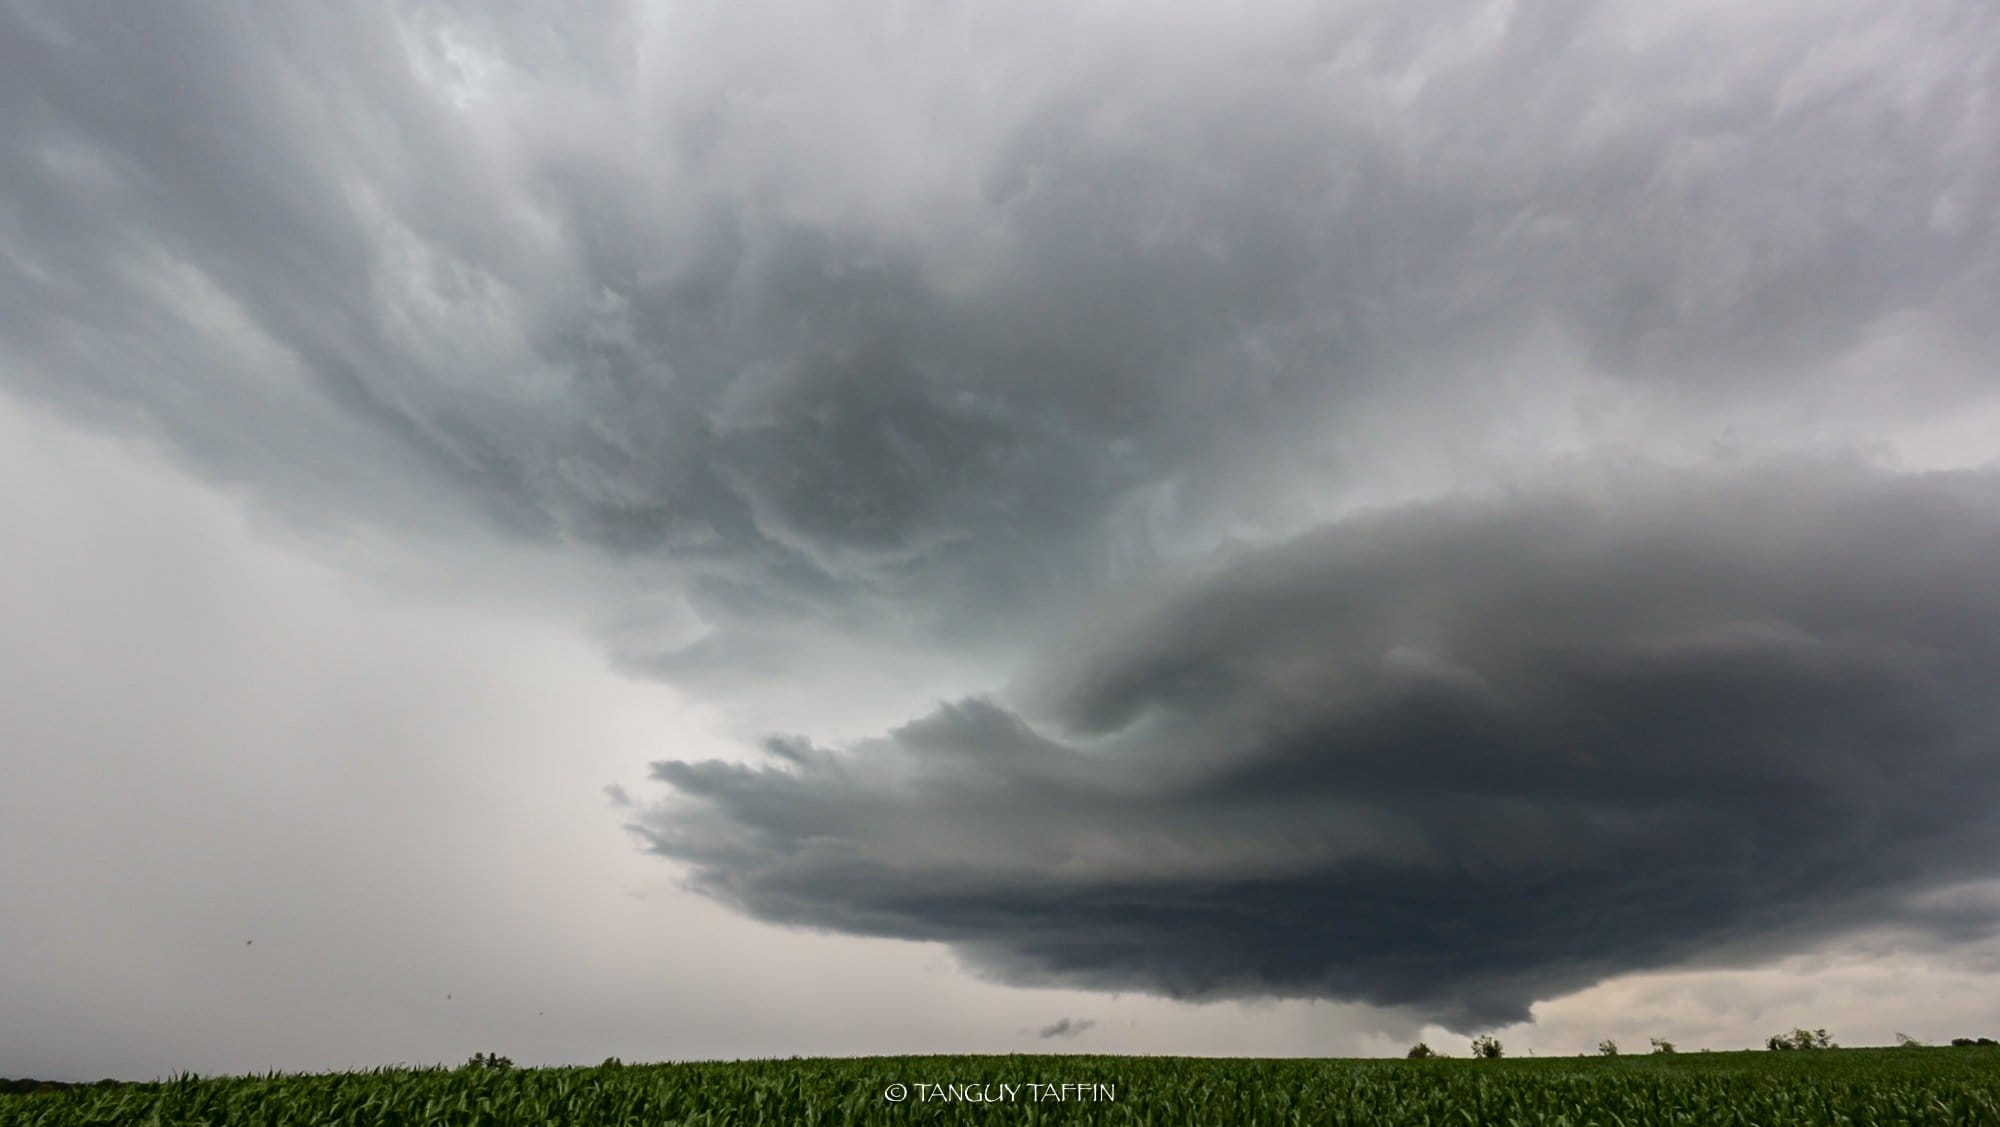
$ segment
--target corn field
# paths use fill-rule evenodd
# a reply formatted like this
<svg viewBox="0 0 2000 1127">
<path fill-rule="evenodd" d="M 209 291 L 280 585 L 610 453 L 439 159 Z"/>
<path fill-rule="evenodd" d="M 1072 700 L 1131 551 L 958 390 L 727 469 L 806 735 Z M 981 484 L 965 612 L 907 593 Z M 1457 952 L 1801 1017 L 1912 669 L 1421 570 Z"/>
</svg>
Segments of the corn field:
<svg viewBox="0 0 2000 1127">
<path fill-rule="evenodd" d="M 0 1127 L 295 1124 L 358 1127 L 401 1125 L 603 1124 L 623 1127 L 926 1124 L 1138 1124 L 1207 1126 L 1236 1124 L 1467 1125 L 1808 1125 L 2000 1125 L 2000 1049 L 1905 1048 L 1789 1053 L 1760 1052 L 1503 1060 L 1261 1060 L 1091 1056 L 953 1056 L 795 1060 L 527 1069 L 480 1067 L 389 1069 L 343 1074 L 286 1074 L 225 1078 L 180 1077 L 152 1083 L 0 1096 Z"/>
</svg>

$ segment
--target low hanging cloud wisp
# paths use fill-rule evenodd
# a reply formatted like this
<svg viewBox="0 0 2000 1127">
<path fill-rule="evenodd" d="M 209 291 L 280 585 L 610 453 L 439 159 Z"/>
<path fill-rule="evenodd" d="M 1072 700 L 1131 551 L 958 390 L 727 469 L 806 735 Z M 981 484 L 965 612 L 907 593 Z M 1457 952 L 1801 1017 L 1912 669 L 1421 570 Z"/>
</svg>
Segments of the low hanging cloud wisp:
<svg viewBox="0 0 2000 1127">
<path fill-rule="evenodd" d="M 1037 1036 L 1043 1040 L 1074 1038 L 1088 1031 L 1096 1025 L 1092 1019 L 1074 1019 L 1065 1017 L 1037 1031 Z"/>
<path fill-rule="evenodd" d="M 1010 982 L 1155 992 L 1187 999 L 1281 995 L 1405 1006 L 1460 1029 L 1526 1019 L 1529 1005 L 1622 972 L 1664 966 L 1722 948 L 1774 951 L 1832 930 L 1908 920 L 1910 899 L 1949 880 L 2000 876 L 2000 721 L 1991 708 L 2000 695 L 2000 521 L 1991 473 L 1896 478 L 1850 466 L 1812 465 L 1678 477 L 1622 473 L 1594 483 L 1359 517 L 1123 601 L 1071 641 L 1030 662 L 1016 688 L 1021 712 L 992 700 L 964 700 L 851 749 L 774 741 L 772 766 L 662 762 L 655 773 L 680 793 L 642 823 L 654 849 L 693 864 L 696 886 L 769 921 L 951 944 L 972 966 Z"/>
</svg>

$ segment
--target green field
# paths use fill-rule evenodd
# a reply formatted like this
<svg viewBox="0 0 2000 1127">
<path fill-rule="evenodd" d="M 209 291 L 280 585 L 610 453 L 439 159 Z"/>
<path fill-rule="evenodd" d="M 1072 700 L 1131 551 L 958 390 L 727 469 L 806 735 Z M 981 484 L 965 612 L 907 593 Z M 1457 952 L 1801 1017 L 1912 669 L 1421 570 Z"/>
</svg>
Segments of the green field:
<svg viewBox="0 0 2000 1127">
<path fill-rule="evenodd" d="M 200 1078 L 0 1097 L 0 1125 L 287 1124 L 365 1125 L 456 1124 L 772 1125 L 1042 1123 L 1199 1125 L 1264 1124 L 1700 1124 L 1959 1124 L 2000 1125 L 2000 1049 L 1902 1048 L 1499 1060 L 1261 1060 L 1094 1056 L 943 1056 L 642 1065 L 547 1069 L 429 1068 L 343 1074 Z"/>
</svg>

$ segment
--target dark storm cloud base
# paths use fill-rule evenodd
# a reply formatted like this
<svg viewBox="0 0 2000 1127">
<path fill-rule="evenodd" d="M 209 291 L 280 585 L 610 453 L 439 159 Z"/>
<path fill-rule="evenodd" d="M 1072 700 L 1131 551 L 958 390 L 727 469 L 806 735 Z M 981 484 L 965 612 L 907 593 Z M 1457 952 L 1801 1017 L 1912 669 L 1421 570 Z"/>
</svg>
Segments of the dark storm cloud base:
<svg viewBox="0 0 2000 1127">
<path fill-rule="evenodd" d="M 681 794 L 645 821 L 655 850 L 693 863 L 697 886 L 766 920 L 951 944 L 972 964 L 1008 981 L 1153 992 L 1186 999 L 1285 994 L 1407 1006 L 1460 1028 L 1523 1019 L 1529 1004 L 1623 971 L 1666 965 L 1723 944 L 1772 952 L 1829 930 L 1909 920 L 1907 897 L 1942 882 L 1996 875 L 2000 675 L 2000 534 L 1989 475 L 1890 476 L 1818 463 L 1731 474 L 1611 476 L 1585 488 L 1418 508 L 1353 520 L 1130 599 L 1030 666 L 1015 692 L 1023 708 L 1076 743 L 1044 738 L 1001 703 L 967 700 L 844 753 L 779 741 L 780 766 L 660 763 L 655 771 Z"/>
</svg>

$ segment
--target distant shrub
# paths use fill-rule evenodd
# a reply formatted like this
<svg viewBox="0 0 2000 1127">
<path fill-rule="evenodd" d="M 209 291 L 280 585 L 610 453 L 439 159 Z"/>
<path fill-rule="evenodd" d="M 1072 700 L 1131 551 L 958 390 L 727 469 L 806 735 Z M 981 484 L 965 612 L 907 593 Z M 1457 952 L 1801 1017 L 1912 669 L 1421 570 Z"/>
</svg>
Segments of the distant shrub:
<svg viewBox="0 0 2000 1127">
<path fill-rule="evenodd" d="M 1480 1059 L 1500 1059 L 1504 1054 L 1502 1043 L 1496 1038 L 1490 1035 L 1482 1035 L 1471 1041 L 1471 1050 L 1474 1057 Z"/>
<path fill-rule="evenodd" d="M 1897 1046 L 1903 1048 L 1919 1048 L 1924 1047 L 1924 1043 L 1903 1032 L 1896 1032 L 1894 1036 Z"/>
<path fill-rule="evenodd" d="M 469 1059 L 464 1067 L 474 1069 L 507 1070 L 515 1067 L 510 1058 L 494 1053 L 476 1053 Z"/>
<path fill-rule="evenodd" d="M 107 1088 L 124 1086 L 127 1082 L 106 1078 L 89 1082 L 70 1082 L 39 1080 L 30 1078 L 8 1079 L 0 1078 L 0 1094 L 33 1094 L 95 1088 Z"/>
<path fill-rule="evenodd" d="M 1410 1048 L 1406 1055 L 1406 1059 L 1431 1059 L 1438 1055 L 1426 1043 L 1420 1042 Z"/>
<path fill-rule="evenodd" d="M 1650 1041 L 1654 1054 L 1673 1054 L 1677 1051 L 1674 1043 L 1659 1037 L 1652 1037 Z"/>
<path fill-rule="evenodd" d="M 615 1056 L 611 1056 L 606 1058 L 599 1067 L 604 1068 L 620 1068 L 624 1067 L 624 1062 L 619 1058 Z"/>
<path fill-rule="evenodd" d="M 1951 1040 L 1950 1044 L 1954 1047 L 1992 1046 L 1997 1043 L 1994 1039 L 1986 1037 L 1973 1038 L 1965 1037 L 1958 1037 Z"/>
<path fill-rule="evenodd" d="M 1829 1049 L 1837 1047 L 1824 1028 L 1811 1031 L 1800 1028 L 1796 1028 L 1788 1034 L 1775 1034 L 1767 1039 L 1767 1049 L 1774 1051 L 1796 1051 Z"/>
<path fill-rule="evenodd" d="M 1599 1042 L 1597 1049 L 1598 1055 L 1612 1057 L 1619 1055 L 1619 1049 L 1615 1041 L 1607 1038 Z"/>
</svg>

